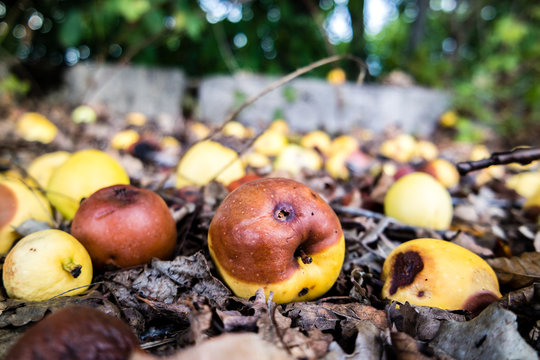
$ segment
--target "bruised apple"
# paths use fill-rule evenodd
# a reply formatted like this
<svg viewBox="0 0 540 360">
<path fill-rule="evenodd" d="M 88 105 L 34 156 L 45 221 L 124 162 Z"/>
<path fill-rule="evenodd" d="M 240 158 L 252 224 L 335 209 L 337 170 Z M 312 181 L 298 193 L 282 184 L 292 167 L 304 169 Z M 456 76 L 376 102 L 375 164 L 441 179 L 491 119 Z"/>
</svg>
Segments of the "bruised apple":
<svg viewBox="0 0 540 360">
<path fill-rule="evenodd" d="M 498 281 L 495 273 L 488 263 L 477 255 L 463 247 L 443 240 L 424 238 L 405 242 L 394 249 L 389 255 L 383 265 L 382 278 L 384 282 L 382 297 L 401 302 L 408 302 L 415 305 L 435 307 L 450 310 L 467 310 L 475 313 L 501 297 Z"/>
<path fill-rule="evenodd" d="M 114 185 L 99 190 L 83 201 L 76 213 L 72 223 L 71 232 L 87 249 L 92 259 L 95 268 L 99 270 L 109 266 L 122 268 L 146 263 L 154 257 L 162 259 L 170 258 L 173 254 L 176 243 L 177 234 L 175 221 L 163 199 L 153 191 L 128 185 Z"/>
<path fill-rule="evenodd" d="M 17 360 L 50 360 L 67 359 L 90 360 L 124 360 L 129 358 L 132 353 L 142 352 L 137 337 L 129 325 L 120 319 L 89 306 L 71 305 L 55 311 L 28 329 L 8 351 L 6 359 Z"/>
<path fill-rule="evenodd" d="M 221 204 L 210 224 L 208 239 L 209 250 L 220 275 L 238 297 L 249 298 L 260 288 L 264 288 L 266 297 L 273 291 L 273 300 L 277 303 L 311 300 L 322 295 L 331 288 L 339 275 L 344 258 L 345 246 L 344 237 L 338 217 L 324 200 L 307 186 L 293 180 L 282 178 L 266 178 L 246 183 L 229 194 Z"/>
</svg>

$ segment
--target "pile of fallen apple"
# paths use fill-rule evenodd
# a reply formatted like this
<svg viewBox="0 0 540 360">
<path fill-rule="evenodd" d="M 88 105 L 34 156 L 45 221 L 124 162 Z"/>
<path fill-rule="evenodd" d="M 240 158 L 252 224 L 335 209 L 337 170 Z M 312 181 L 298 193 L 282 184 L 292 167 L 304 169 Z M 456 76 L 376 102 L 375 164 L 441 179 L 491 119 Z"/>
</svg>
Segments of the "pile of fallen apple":
<svg viewBox="0 0 540 360">
<path fill-rule="evenodd" d="M 260 133 L 235 121 L 230 122 L 217 132 L 201 123 L 192 123 L 186 130 L 186 144 L 171 136 L 153 137 L 150 142 L 142 130 L 146 120 L 141 114 L 131 114 L 128 126 L 110 135 L 106 148 L 89 148 L 70 152 L 62 150 L 52 151 L 28 160 L 23 166 L 9 166 L 0 176 L 0 252 L 5 255 L 2 271 L 3 286 L 8 297 L 26 302 L 44 301 L 61 296 L 74 296 L 85 293 L 101 273 L 148 264 L 154 258 L 169 260 L 179 253 L 177 221 L 161 190 L 170 189 L 176 194 L 217 184 L 229 194 L 212 208 L 206 247 L 218 277 L 239 297 L 248 299 L 262 288 L 267 299 L 280 303 L 316 300 L 332 290 L 347 258 L 347 239 L 333 205 L 345 211 L 357 208 L 406 227 L 424 229 L 434 235 L 416 239 L 412 237 L 387 252 L 380 274 L 380 298 L 388 301 L 478 313 L 501 296 L 496 273 L 482 257 L 442 236 L 445 231 L 460 230 L 453 223 L 455 205 L 451 194 L 459 190 L 461 179 L 453 163 L 458 160 L 478 160 L 489 156 L 488 148 L 481 146 L 470 147 L 460 159 L 445 158 L 436 144 L 399 132 L 382 140 L 367 130 L 333 136 L 319 130 L 303 134 L 293 133 L 283 119 L 275 121 Z M 41 349 L 48 346 L 44 336 L 52 329 L 73 326 L 70 332 L 98 331 L 102 332 L 101 349 L 116 348 L 119 358 L 127 358 L 138 342 L 127 325 L 106 316 L 90 313 L 96 310 L 80 308 L 52 314 L 30 329 L 8 354 L 9 359 L 37 359 L 31 345 L 20 345 L 26 336 Z M 493 167 L 482 170 L 467 178 L 476 188 L 494 180 L 505 184 L 506 188 L 517 193 L 527 215 L 536 216 L 540 207 L 540 172 L 534 165 L 527 167 Z M 59 129 L 41 114 L 27 113 L 17 119 L 14 136 L 30 143 L 54 144 Z M 150 161 L 154 170 L 168 168 L 159 185 L 142 179 L 141 171 Z M 77 122 L 96 122 L 92 109 L 82 108 L 72 115 Z M 363 193 L 358 185 L 363 179 L 370 182 L 370 189 L 380 191 L 378 197 Z M 78 343 L 80 350 L 97 358 L 105 358 L 103 353 Z M 335 186 L 309 186 L 316 177 Z M 107 335 L 116 325 L 123 336 Z M 57 349 L 56 359 L 70 349 Z M 130 167 L 134 159 L 139 166 Z"/>
</svg>

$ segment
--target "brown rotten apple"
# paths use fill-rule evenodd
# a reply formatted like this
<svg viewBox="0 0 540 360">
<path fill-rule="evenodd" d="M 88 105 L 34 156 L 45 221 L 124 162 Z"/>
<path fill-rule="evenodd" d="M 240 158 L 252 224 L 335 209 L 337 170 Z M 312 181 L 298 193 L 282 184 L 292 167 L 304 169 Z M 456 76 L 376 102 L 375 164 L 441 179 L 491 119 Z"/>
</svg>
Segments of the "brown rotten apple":
<svg viewBox="0 0 540 360">
<path fill-rule="evenodd" d="M 142 352 L 139 346 L 137 338 L 129 326 L 119 319 L 88 306 L 72 305 L 67 307 L 60 309 L 49 315 L 26 331 L 9 350 L 6 359 L 17 360 L 56 360 L 63 359 L 96 360 L 106 359 L 113 360 L 121 360 L 128 359 L 133 352 Z"/>
<path fill-rule="evenodd" d="M 92 259 L 95 268 L 102 269 L 107 265 L 119 267 L 127 267 L 146 263 L 154 257 L 164 259 L 172 256 L 175 248 L 177 234 L 175 222 L 166 204 L 160 196 L 150 190 L 127 185 L 114 185 L 99 190 L 83 201 L 76 213 L 72 223 L 71 233 L 86 247 Z"/>
<path fill-rule="evenodd" d="M 331 288 L 339 275 L 344 258 L 345 247 L 343 234 L 339 220 L 329 205 L 310 188 L 298 182 L 282 178 L 266 178 L 246 183 L 229 194 L 219 207 L 210 225 L 208 240 L 210 253 L 221 276 L 237 296 L 247 298 L 255 294 L 257 289 L 264 288 L 266 296 L 273 292 L 273 300 L 277 303 L 308 300 L 321 296 Z"/>
</svg>

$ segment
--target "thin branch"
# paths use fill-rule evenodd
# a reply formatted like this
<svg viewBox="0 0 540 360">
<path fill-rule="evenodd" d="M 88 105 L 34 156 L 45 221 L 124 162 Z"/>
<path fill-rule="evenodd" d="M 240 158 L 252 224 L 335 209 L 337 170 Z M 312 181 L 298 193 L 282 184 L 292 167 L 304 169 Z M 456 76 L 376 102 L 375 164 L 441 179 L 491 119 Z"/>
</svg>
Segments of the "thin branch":
<svg viewBox="0 0 540 360">
<path fill-rule="evenodd" d="M 463 176 L 470 172 L 483 169 L 495 165 L 502 165 L 512 163 L 517 163 L 525 165 L 540 159 L 540 148 L 517 148 L 510 151 L 494 153 L 488 158 L 476 161 L 469 161 L 457 163 L 456 167 L 459 173 Z"/>
</svg>

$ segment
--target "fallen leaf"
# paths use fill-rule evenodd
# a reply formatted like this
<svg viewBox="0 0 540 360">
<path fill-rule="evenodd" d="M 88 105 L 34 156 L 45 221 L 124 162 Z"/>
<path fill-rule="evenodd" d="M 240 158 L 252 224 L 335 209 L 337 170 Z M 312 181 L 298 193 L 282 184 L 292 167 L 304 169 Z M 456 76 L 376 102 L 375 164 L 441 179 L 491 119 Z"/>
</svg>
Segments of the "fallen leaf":
<svg viewBox="0 0 540 360">
<path fill-rule="evenodd" d="M 520 255 L 509 258 L 501 257 L 487 260 L 490 265 L 496 273 L 499 281 L 502 284 L 506 284 L 514 288 L 521 288 L 531 284 L 536 281 L 540 280 L 540 252 L 525 252 Z"/>
<path fill-rule="evenodd" d="M 381 337 L 381 331 L 369 321 L 358 321 L 356 324 L 357 336 L 356 334 L 355 347 L 352 354 L 346 354 L 336 341 L 332 342 L 329 347 L 329 352 L 322 358 L 325 360 L 374 360 L 381 359 L 383 344 Z"/>
<path fill-rule="evenodd" d="M 393 331 L 391 334 L 392 347 L 393 347 L 395 353 L 396 359 L 401 360 L 426 360 L 431 358 L 421 352 L 422 345 L 412 337 L 406 333 L 402 332 Z"/>
<path fill-rule="evenodd" d="M 393 303 L 387 306 L 387 315 L 391 323 L 394 324 L 398 331 L 405 333 L 420 340 L 428 341 L 434 338 L 438 331 L 442 322 L 449 320 L 463 322 L 467 318 L 463 315 L 439 308 L 418 306 L 407 303 L 402 304 Z"/>
<path fill-rule="evenodd" d="M 430 343 L 436 353 L 446 354 L 458 359 L 538 359 L 538 355 L 531 346 L 526 343 L 517 330 L 516 314 L 504 309 L 495 302 L 487 308 L 475 318 L 467 322 L 446 321 L 442 323 L 438 334 Z"/>
<path fill-rule="evenodd" d="M 25 221 L 20 225 L 14 228 L 15 231 L 20 235 L 24 237 L 38 231 L 49 229 L 51 229 L 51 225 L 49 223 L 32 219 L 30 219 Z"/>
</svg>

